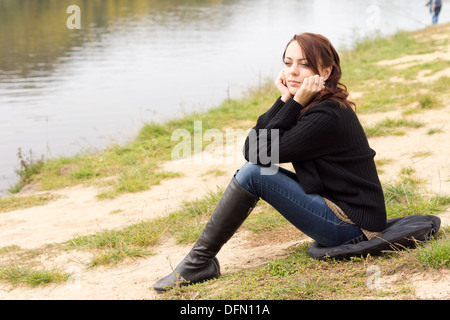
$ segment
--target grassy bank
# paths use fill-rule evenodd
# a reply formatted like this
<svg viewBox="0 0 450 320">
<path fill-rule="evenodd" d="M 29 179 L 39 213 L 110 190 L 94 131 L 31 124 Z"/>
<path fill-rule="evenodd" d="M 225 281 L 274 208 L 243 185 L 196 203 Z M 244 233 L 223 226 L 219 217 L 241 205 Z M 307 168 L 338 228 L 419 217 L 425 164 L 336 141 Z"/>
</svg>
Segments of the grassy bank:
<svg viewBox="0 0 450 320">
<path fill-rule="evenodd" d="M 407 280 L 410 275 L 427 272 L 433 274 L 449 268 L 450 245 L 449 228 L 443 228 L 435 240 L 422 244 L 419 249 L 396 252 L 378 257 L 357 258 L 346 261 L 314 261 L 306 255 L 306 244 L 291 249 L 281 258 L 260 267 L 230 274 L 216 281 L 176 290 L 160 297 L 164 299 L 182 298 L 221 299 L 343 299 L 366 298 L 413 298 L 413 292 Z M 194 114 L 163 124 L 146 124 L 134 140 L 124 145 L 112 145 L 97 153 L 85 153 L 75 157 L 42 160 L 21 156 L 21 182 L 11 191 L 18 192 L 25 185 L 49 193 L 35 198 L 20 196 L 7 197 L 0 200 L 0 210 L 4 212 L 34 205 L 41 205 L 53 200 L 51 190 L 81 184 L 98 186 L 100 190 L 98 197 L 101 202 L 120 194 L 146 190 L 162 180 L 179 177 L 182 173 L 161 171 L 160 164 L 170 159 L 171 151 L 178 141 L 171 141 L 172 132 L 177 129 L 186 129 L 193 135 L 195 121 L 202 121 L 203 130 L 230 128 L 250 129 L 259 115 L 267 109 L 278 95 L 271 80 L 259 87 L 253 88 L 240 100 L 229 99 L 209 112 Z M 450 79 L 444 75 L 425 82 L 415 80 L 425 74 L 430 77 L 449 67 L 449 61 L 441 57 L 432 63 L 418 59 L 393 65 L 383 62 L 405 56 L 431 54 L 450 44 L 450 25 L 442 25 L 411 33 L 401 31 L 391 37 L 361 40 L 354 49 L 341 52 L 344 80 L 357 106 L 357 112 L 362 115 L 394 110 L 399 111 L 400 117 L 381 120 L 365 128 L 368 137 L 398 136 L 423 127 L 423 123 L 407 118 L 412 114 L 422 113 L 448 105 L 448 90 Z M 128 259 L 135 259 L 151 255 L 155 245 L 170 237 L 183 244 L 191 244 L 198 236 L 221 195 L 220 190 L 198 200 L 186 203 L 167 217 L 146 221 L 118 230 L 108 230 L 35 250 L 24 250 L 15 246 L 0 249 L 0 278 L 11 283 L 35 285 L 66 280 L 69 276 L 56 267 L 49 270 L 41 268 L 42 260 L 65 250 L 82 250 L 92 254 L 90 268 L 102 265 L 112 265 Z M 450 205 L 450 197 L 443 195 L 431 195 L 422 188 L 422 181 L 416 177 L 413 169 L 405 167 L 394 182 L 382 181 L 389 218 L 415 214 L 436 214 Z M 261 202 L 242 228 L 250 232 L 250 241 L 269 244 L 302 236 L 267 204 Z M 372 290 L 367 284 L 369 266 L 379 267 L 386 281 L 381 290 Z M 386 160 L 377 160 L 377 168 L 381 171 Z M 440 131 L 437 127 L 430 135 Z"/>
</svg>

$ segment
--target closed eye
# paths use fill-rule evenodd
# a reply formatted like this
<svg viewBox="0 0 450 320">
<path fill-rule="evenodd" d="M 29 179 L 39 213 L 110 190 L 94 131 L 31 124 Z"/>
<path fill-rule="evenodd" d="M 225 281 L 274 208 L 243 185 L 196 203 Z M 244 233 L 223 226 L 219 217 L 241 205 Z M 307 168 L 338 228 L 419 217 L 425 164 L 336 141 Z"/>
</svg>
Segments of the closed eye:
<svg viewBox="0 0 450 320">
<path fill-rule="evenodd" d="M 304 67 L 308 67 L 309 69 L 310 65 L 307 62 L 306 58 L 301 58 L 303 59 L 298 59 L 298 64 Z M 286 66 L 291 66 L 293 63 L 291 58 L 287 57 L 286 56 L 286 61 L 285 59 L 284 63 Z"/>
</svg>

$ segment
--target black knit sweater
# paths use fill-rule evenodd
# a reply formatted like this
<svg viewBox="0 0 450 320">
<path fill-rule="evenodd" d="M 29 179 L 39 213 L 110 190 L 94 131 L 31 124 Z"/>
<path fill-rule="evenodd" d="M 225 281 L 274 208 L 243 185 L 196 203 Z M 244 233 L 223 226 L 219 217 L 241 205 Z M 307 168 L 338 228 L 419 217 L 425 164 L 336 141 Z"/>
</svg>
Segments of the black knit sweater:
<svg viewBox="0 0 450 320">
<path fill-rule="evenodd" d="M 300 112 L 304 107 L 290 98 L 285 104 L 280 97 L 269 110 L 259 117 L 252 134 L 247 137 L 244 147 L 244 156 L 246 160 L 267 166 L 273 163 L 267 162 L 267 155 L 272 158 L 271 151 L 272 144 L 278 140 L 278 163 L 286 163 L 291 162 L 294 168 L 299 182 L 307 194 L 316 193 L 330 200 L 340 207 L 349 219 L 360 227 L 370 231 L 381 231 L 385 228 L 386 218 L 386 213 L 383 193 L 374 162 L 375 151 L 370 148 L 364 131 L 355 113 L 351 107 L 343 108 L 337 101 L 325 100 L 311 107 L 299 116 Z M 269 129 L 278 129 L 278 139 L 275 138 L 274 132 Z"/>
</svg>

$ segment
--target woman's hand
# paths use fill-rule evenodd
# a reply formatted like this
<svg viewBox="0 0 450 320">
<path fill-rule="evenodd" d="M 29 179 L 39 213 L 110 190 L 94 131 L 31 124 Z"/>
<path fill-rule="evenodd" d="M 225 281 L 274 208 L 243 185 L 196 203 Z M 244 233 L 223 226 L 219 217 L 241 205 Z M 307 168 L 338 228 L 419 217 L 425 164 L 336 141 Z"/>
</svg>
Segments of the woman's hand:
<svg viewBox="0 0 450 320">
<path fill-rule="evenodd" d="M 276 87 L 277 87 L 281 94 L 281 99 L 284 103 L 285 102 L 292 97 L 287 86 L 286 85 L 286 79 L 284 74 L 284 70 L 281 70 L 275 82 Z"/>
<path fill-rule="evenodd" d="M 306 106 L 324 87 L 324 79 L 318 75 L 314 75 L 306 78 L 302 81 L 302 85 L 294 96 L 294 100 L 303 106 Z"/>
</svg>

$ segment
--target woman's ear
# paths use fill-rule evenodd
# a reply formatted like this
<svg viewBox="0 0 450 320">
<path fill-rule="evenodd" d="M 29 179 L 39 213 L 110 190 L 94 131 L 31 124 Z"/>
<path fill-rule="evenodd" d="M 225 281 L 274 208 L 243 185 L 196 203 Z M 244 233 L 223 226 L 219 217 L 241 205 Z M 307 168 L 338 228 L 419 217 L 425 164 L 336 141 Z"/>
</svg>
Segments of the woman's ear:
<svg viewBox="0 0 450 320">
<path fill-rule="evenodd" d="M 322 70 L 322 77 L 324 78 L 325 82 L 329 77 L 332 71 L 333 66 L 328 67 L 323 69 Z"/>
</svg>

